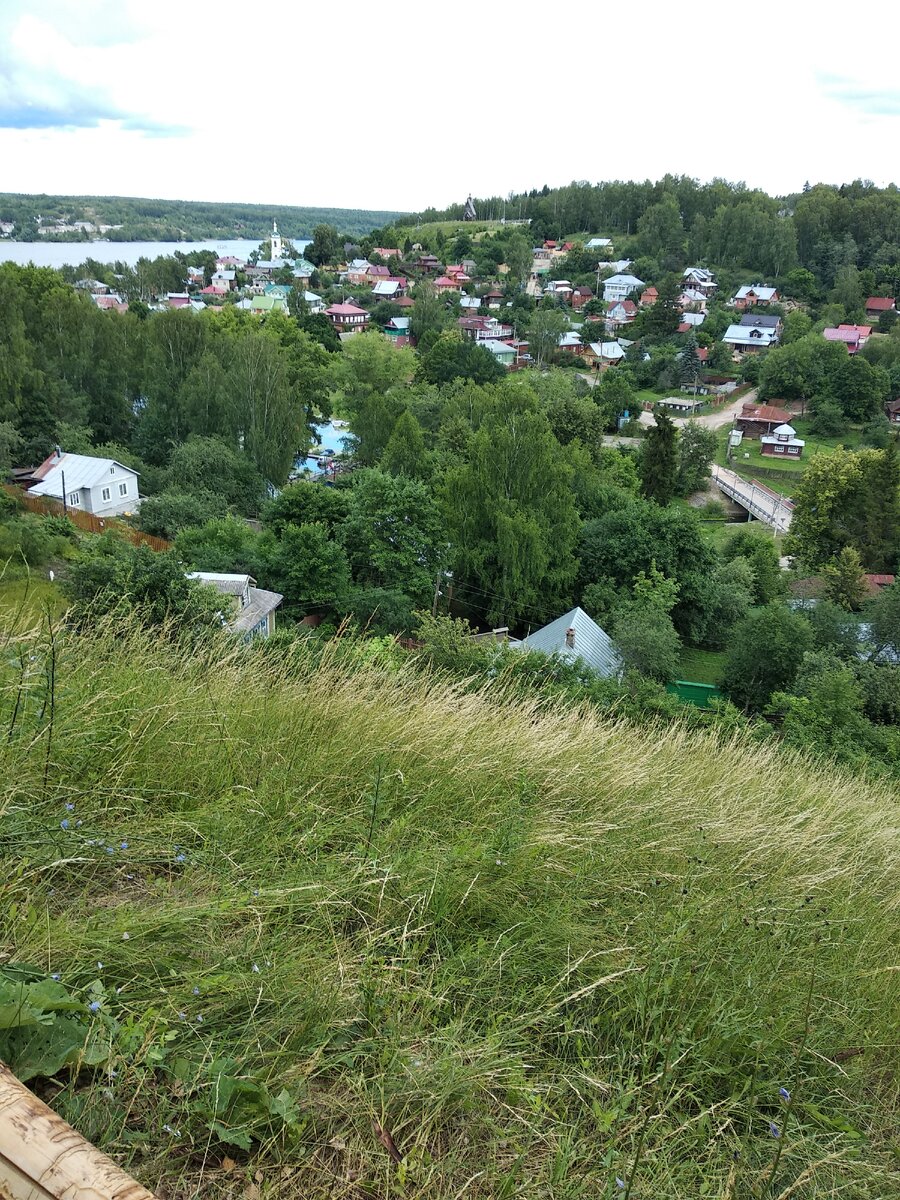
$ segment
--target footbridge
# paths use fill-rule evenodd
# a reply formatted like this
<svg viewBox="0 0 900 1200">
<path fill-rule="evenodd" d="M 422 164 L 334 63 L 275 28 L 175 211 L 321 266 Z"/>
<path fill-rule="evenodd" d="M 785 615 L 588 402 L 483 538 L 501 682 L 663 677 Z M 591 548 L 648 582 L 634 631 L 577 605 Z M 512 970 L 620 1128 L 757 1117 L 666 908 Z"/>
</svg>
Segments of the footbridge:
<svg viewBox="0 0 900 1200">
<path fill-rule="evenodd" d="M 725 494 L 746 510 L 750 515 L 762 521 L 778 532 L 786 532 L 790 526 L 793 510 L 793 501 L 756 481 L 748 481 L 733 471 L 714 465 L 712 469 L 712 477 L 718 488 Z"/>
</svg>

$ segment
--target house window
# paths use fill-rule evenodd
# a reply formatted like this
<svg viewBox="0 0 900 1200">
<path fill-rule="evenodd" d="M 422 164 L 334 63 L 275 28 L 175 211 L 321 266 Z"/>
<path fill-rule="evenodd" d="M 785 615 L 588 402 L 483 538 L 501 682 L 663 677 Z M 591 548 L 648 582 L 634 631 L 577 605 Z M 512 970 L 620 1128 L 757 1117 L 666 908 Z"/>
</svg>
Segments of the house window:
<svg viewBox="0 0 900 1200">
<path fill-rule="evenodd" d="M 127 482 L 120 482 L 118 488 L 120 496 L 126 496 L 128 491 L 128 487 Z"/>
<path fill-rule="evenodd" d="M 114 465 L 110 467 L 110 474 L 113 475 L 115 474 L 115 467 Z"/>
<path fill-rule="evenodd" d="M 75 492 L 68 495 L 68 503 L 72 506 L 76 507 L 80 505 L 80 492 Z"/>
<path fill-rule="evenodd" d="M 111 499 L 111 489 L 108 487 L 104 487 L 102 490 L 102 500 L 105 502 L 109 502 Z"/>
</svg>

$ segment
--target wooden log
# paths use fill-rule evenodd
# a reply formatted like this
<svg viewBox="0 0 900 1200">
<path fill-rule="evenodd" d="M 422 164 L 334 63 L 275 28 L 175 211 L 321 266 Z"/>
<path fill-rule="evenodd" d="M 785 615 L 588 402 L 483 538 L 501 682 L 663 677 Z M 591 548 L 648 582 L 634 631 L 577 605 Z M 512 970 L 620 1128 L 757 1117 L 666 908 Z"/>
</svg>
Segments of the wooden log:
<svg viewBox="0 0 900 1200">
<path fill-rule="evenodd" d="M 0 1063 L 0 1200 L 155 1200 L 153 1194 L 129 1176 L 73 1129 L 23 1085 L 6 1066 Z"/>
</svg>

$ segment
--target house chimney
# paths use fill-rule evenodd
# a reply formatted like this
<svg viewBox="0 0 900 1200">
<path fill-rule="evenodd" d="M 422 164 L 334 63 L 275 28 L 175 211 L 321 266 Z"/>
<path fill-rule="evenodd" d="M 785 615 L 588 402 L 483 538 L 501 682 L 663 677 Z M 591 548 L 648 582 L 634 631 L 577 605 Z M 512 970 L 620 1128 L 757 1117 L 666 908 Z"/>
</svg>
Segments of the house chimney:
<svg viewBox="0 0 900 1200">
<path fill-rule="evenodd" d="M 565 639 L 566 647 L 569 648 L 574 649 L 575 645 L 575 629 L 574 626 L 568 628 L 566 632 Z"/>
<path fill-rule="evenodd" d="M 63 454 L 61 447 L 57 444 L 54 448 L 55 460 L 57 462 L 61 461 Z"/>
</svg>

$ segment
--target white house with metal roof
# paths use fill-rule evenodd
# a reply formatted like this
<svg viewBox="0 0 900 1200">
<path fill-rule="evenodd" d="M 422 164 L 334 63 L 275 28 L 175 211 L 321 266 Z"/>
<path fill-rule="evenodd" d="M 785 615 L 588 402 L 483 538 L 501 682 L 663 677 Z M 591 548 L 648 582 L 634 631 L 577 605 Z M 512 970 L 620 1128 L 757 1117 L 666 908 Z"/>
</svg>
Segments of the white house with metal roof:
<svg viewBox="0 0 900 1200">
<path fill-rule="evenodd" d="M 67 453 L 58 448 L 34 472 L 35 482 L 29 488 L 30 494 L 47 496 L 65 502 L 67 506 L 101 517 L 122 515 L 136 511 L 141 501 L 138 489 L 138 473 L 115 460 L 84 455 Z"/>
<path fill-rule="evenodd" d="M 580 661 L 584 665 L 603 677 L 618 677 L 622 671 L 621 659 L 611 639 L 581 607 L 576 607 L 528 636 L 522 641 L 509 643 L 513 648 L 556 656 L 568 662 Z"/>
<path fill-rule="evenodd" d="M 606 303 L 624 300 L 631 293 L 644 287 L 644 282 L 630 274 L 616 274 L 603 281 L 602 285 L 604 290 L 603 298 Z"/>
<path fill-rule="evenodd" d="M 723 343 L 743 352 L 765 349 L 777 343 L 778 339 L 778 329 L 757 326 L 749 327 L 736 324 L 732 324 L 728 328 L 722 338 Z"/>
</svg>

